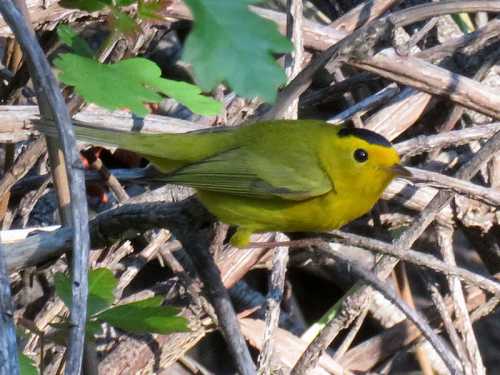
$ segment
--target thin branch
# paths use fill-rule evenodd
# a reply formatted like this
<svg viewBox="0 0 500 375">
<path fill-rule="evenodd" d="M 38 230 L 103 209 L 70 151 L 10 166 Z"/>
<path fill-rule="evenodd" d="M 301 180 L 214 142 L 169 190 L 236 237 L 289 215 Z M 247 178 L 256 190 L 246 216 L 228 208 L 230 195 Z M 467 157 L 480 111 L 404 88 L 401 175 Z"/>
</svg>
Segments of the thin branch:
<svg viewBox="0 0 500 375">
<path fill-rule="evenodd" d="M 436 285 L 430 285 L 429 289 L 430 289 L 432 301 L 434 302 L 434 305 L 439 313 L 443 322 L 444 327 L 456 352 L 458 356 L 462 362 L 464 369 L 467 375 L 471 367 L 470 360 L 469 362 L 464 344 L 461 340 L 454 325 L 450 312 L 448 310 L 443 298 L 440 293 Z"/>
<path fill-rule="evenodd" d="M 357 114 L 362 114 L 368 111 L 393 97 L 399 92 L 399 87 L 395 84 L 391 84 L 374 94 L 364 99 L 343 111 L 329 118 L 327 122 L 334 124 L 339 124 L 344 122 L 350 118 Z"/>
<path fill-rule="evenodd" d="M 70 318 L 71 327 L 69 341 L 69 354 L 66 369 L 67 374 L 80 374 L 85 336 L 87 289 L 87 270 L 89 246 L 88 221 L 84 176 L 69 115 L 57 83 L 53 75 L 49 64 L 29 25 L 15 6 L 10 1 L 2 0 L 0 4 L 0 11 L 16 36 L 30 65 L 30 70 L 40 103 L 48 103 L 47 113 L 43 113 L 44 117 L 52 118 L 56 123 L 66 159 L 66 171 L 70 179 L 72 222 L 74 234 L 73 241 L 73 278 L 72 289 L 73 295 Z"/>
<path fill-rule="evenodd" d="M 483 125 L 460 130 L 451 131 L 428 136 L 421 135 L 396 144 L 395 147 L 399 154 L 408 157 L 430 151 L 437 148 L 442 148 L 452 146 L 457 146 L 480 140 L 491 138 L 496 133 L 500 130 L 500 122 L 497 122 L 489 124 Z"/>
<path fill-rule="evenodd" d="M 309 86 L 315 73 L 327 64 L 331 67 L 343 60 L 350 60 L 353 54 L 359 58 L 363 55 L 367 57 L 373 54 L 373 47 L 383 39 L 388 38 L 393 26 L 403 26 L 432 17 L 452 13 L 485 11 L 500 12 L 500 4 L 494 1 L 452 1 L 444 3 L 431 3 L 409 8 L 370 22 L 342 39 L 324 51 L 313 60 L 280 92 L 273 108 L 258 119 L 265 119 L 280 118 L 291 102 L 302 94 Z"/>
<path fill-rule="evenodd" d="M 397 294 L 391 285 L 383 282 L 373 273 L 367 270 L 355 263 L 349 260 L 340 253 L 336 253 L 333 257 L 336 259 L 348 264 L 351 269 L 366 282 L 401 310 L 409 320 L 413 322 L 421 331 L 424 336 L 431 344 L 446 365 L 449 370 L 453 374 L 463 374 L 462 368 L 460 363 L 441 338 L 435 334 L 433 330 L 424 318 L 418 313 L 407 305 Z M 329 247 L 320 247 L 321 252 L 328 256 L 333 256 Z"/>
<path fill-rule="evenodd" d="M 204 289 L 207 293 L 210 301 L 214 307 L 221 330 L 228 345 L 228 348 L 236 363 L 238 370 L 241 375 L 251 375 L 256 374 L 255 366 L 249 352 L 248 348 L 240 330 L 239 323 L 237 318 L 228 293 L 222 282 L 220 272 L 216 264 L 212 255 L 213 254 L 222 250 L 222 246 L 227 230 L 227 226 L 222 224 L 218 224 L 215 235 L 210 246 L 207 240 L 205 231 L 197 233 L 197 238 L 193 240 L 192 235 L 188 234 L 190 241 L 183 241 L 180 239 L 194 264 L 199 275 L 204 284 Z M 190 228 L 185 228 L 184 231 L 190 231 Z"/>
<path fill-rule="evenodd" d="M 448 283 L 455 309 L 455 315 L 457 319 L 457 324 L 462 335 L 470 363 L 472 366 L 472 374 L 477 375 L 486 375 L 485 368 L 481 356 L 477 341 L 473 330 L 471 320 L 467 308 L 462 286 L 459 279 L 453 276 L 448 276 Z M 445 262 L 451 265 L 456 265 L 453 249 L 453 229 L 439 224 L 437 228 L 438 242 L 441 254 Z"/>
<path fill-rule="evenodd" d="M 278 247 L 274 249 L 272 266 L 272 270 L 269 282 L 269 290 L 266 299 L 266 321 L 264 335 L 264 342 L 262 350 L 259 356 L 259 374 L 269 375 L 273 373 L 273 369 L 271 363 L 274 350 L 273 334 L 278 325 L 280 314 L 280 307 L 283 296 L 283 292 L 285 283 L 285 277 L 288 260 L 288 247 Z"/>
<path fill-rule="evenodd" d="M 3 246 L 0 245 L 0 375 L 15 375 L 19 374 L 19 367 L 17 351 L 16 336 L 16 332 L 13 320 L 14 310 L 15 312 L 11 296 L 11 289 L 3 252 Z"/>
</svg>

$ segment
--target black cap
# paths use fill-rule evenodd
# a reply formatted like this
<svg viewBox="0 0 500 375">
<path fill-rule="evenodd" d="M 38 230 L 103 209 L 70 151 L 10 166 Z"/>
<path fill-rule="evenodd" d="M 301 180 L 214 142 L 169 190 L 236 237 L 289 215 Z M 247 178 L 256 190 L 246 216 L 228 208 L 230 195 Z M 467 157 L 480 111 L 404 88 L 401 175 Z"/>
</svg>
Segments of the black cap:
<svg viewBox="0 0 500 375">
<path fill-rule="evenodd" d="M 392 144 L 384 137 L 379 134 L 374 132 L 367 129 L 351 127 L 343 127 L 338 133 L 338 137 L 353 136 L 357 137 L 362 139 L 371 144 L 375 144 L 380 145 L 386 147 L 392 147 Z"/>
</svg>

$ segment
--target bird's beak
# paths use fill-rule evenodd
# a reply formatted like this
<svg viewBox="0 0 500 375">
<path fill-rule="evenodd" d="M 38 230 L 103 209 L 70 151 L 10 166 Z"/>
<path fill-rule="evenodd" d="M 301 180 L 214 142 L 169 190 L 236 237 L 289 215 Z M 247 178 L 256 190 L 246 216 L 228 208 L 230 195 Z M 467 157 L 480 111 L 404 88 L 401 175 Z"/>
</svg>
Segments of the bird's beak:
<svg viewBox="0 0 500 375">
<path fill-rule="evenodd" d="M 399 164 L 394 164 L 390 169 L 396 176 L 407 177 L 412 177 L 412 173 L 406 168 Z"/>
</svg>

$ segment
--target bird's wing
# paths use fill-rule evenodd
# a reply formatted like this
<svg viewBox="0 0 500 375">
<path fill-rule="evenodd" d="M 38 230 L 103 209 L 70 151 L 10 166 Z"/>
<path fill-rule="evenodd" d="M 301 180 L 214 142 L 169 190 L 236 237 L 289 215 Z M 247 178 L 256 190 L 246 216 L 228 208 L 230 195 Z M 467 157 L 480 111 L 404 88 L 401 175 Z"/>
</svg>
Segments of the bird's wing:
<svg viewBox="0 0 500 375">
<path fill-rule="evenodd" d="M 293 161 L 283 159 L 273 160 L 245 148 L 236 148 L 179 169 L 172 174 L 163 178 L 168 182 L 185 185 L 204 190 L 220 192 L 244 196 L 263 198 L 279 197 L 291 200 L 302 200 L 321 195 L 326 193 L 333 189 L 332 183 L 326 174 L 319 166 L 318 160 L 297 160 L 292 157 Z"/>
</svg>

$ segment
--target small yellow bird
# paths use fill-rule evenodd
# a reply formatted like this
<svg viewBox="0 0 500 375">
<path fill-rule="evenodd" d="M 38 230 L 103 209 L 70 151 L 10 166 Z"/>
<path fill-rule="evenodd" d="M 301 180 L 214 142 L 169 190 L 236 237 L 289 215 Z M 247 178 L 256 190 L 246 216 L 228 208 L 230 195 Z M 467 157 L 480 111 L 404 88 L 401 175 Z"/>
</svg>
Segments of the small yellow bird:
<svg viewBox="0 0 500 375">
<path fill-rule="evenodd" d="M 221 221 L 238 227 L 231 239 L 233 245 L 243 247 L 248 244 L 253 233 L 276 231 L 286 232 L 309 231 L 318 232 L 336 229 L 368 212 L 394 177 L 411 174 L 400 164 L 400 158 L 389 141 L 377 133 L 364 129 L 334 126 L 321 121 L 309 120 L 277 120 L 236 127 L 218 128 L 179 134 L 138 134 L 99 129 L 75 124 L 77 138 L 93 143 L 109 145 L 137 152 L 150 161 L 162 174 L 161 179 L 166 182 L 194 187 L 201 202 Z"/>
</svg>

